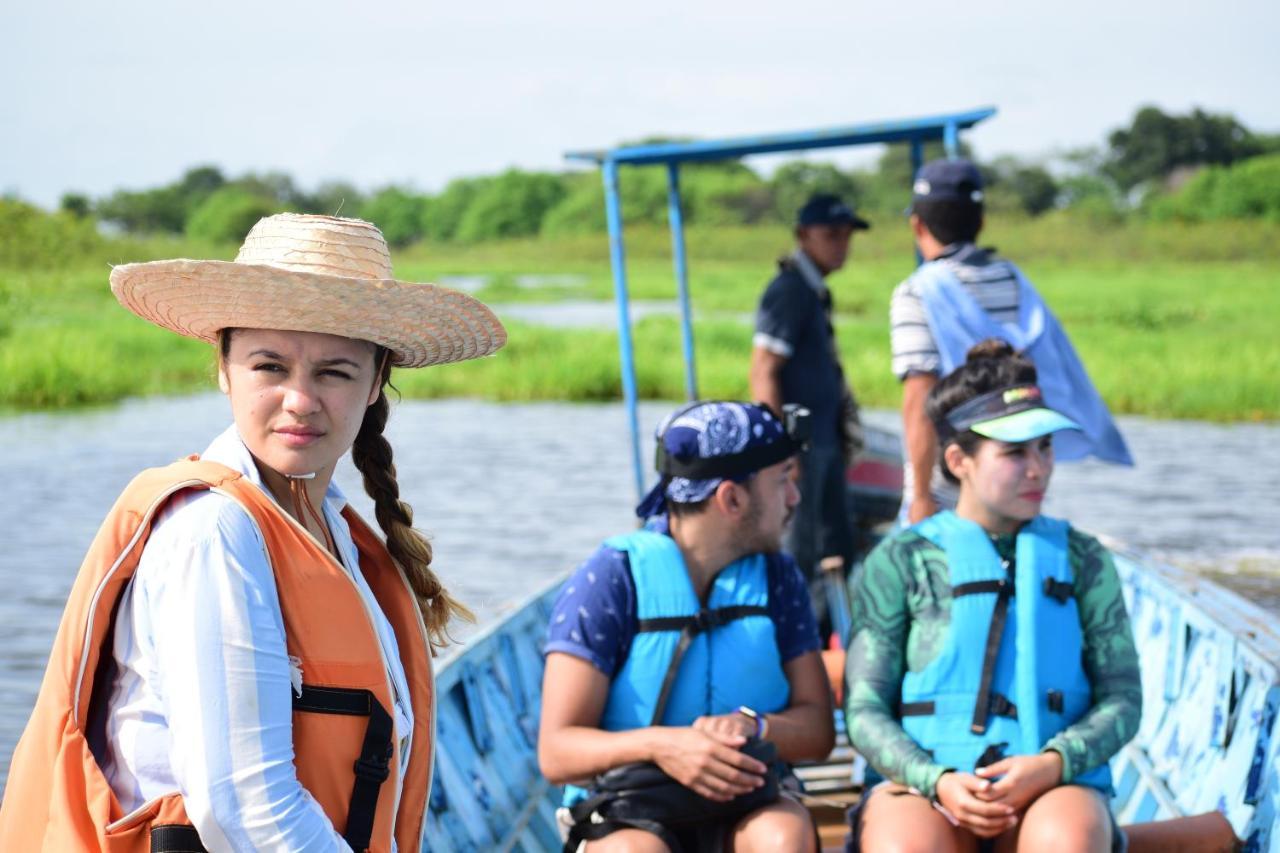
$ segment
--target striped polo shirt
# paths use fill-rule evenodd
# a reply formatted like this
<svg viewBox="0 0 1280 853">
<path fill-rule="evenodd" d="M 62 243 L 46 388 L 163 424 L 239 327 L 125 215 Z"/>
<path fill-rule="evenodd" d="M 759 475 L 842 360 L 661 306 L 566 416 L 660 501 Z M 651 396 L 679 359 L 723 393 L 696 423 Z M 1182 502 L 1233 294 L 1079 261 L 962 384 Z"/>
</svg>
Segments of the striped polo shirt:
<svg viewBox="0 0 1280 853">
<path fill-rule="evenodd" d="M 936 260 L 946 264 L 976 303 L 998 322 L 1017 324 L 1019 310 L 1019 283 L 1013 263 L 997 257 L 993 248 L 980 248 L 969 241 L 949 245 Z M 941 358 L 927 319 L 917 274 L 912 274 L 895 289 L 890 305 L 892 369 L 900 381 L 913 374 L 940 374 Z M 944 478 L 936 465 L 931 476 L 930 491 L 941 508 L 955 508 L 959 490 Z M 904 498 L 899 517 L 904 524 L 914 486 L 914 473 L 909 460 L 904 459 Z"/>
<path fill-rule="evenodd" d="M 937 259 L 947 265 L 969 294 L 996 322 L 1017 324 L 1019 310 L 1018 281 L 1012 262 L 996 257 L 994 248 L 980 248 L 968 241 L 949 245 Z M 930 328 L 921 296 L 918 277 L 914 274 L 900 284 L 893 293 L 890 305 L 892 371 L 901 380 L 914 373 L 940 373 L 940 356 Z"/>
</svg>

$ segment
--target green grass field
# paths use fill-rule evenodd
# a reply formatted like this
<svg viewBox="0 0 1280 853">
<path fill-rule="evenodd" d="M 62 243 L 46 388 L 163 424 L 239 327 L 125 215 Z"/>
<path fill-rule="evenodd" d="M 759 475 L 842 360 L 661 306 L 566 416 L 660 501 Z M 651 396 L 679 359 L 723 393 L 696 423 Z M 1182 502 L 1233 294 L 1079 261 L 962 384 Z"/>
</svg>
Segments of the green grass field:
<svg viewBox="0 0 1280 853">
<path fill-rule="evenodd" d="M 1035 220 L 994 220 L 982 238 L 1019 263 L 1063 321 L 1103 395 L 1116 412 L 1225 421 L 1280 419 L 1280 350 L 1275 331 L 1280 314 L 1280 226 L 1257 222 L 1201 224 L 1090 223 L 1055 214 Z M 231 258 L 236 249 L 153 241 L 113 244 L 105 255 L 54 269 L 0 269 L 0 407 L 10 410 L 105 403 L 128 396 L 212 388 L 210 348 L 154 328 L 120 309 L 107 289 L 108 263 L 178 256 Z M 511 322 L 509 346 L 495 356 L 481 361 L 398 373 L 394 381 L 407 397 L 476 396 L 500 400 L 600 400 L 620 397 L 616 334 L 609 330 L 561 330 Z M 705 396 L 745 396 L 751 312 L 777 257 L 789 248 L 786 231 L 769 228 L 723 227 L 690 230 L 688 236 L 691 291 L 701 318 L 695 325 L 701 394 Z M 419 245 L 394 254 L 398 277 L 426 281 L 461 275 L 486 277 L 477 295 L 493 303 L 612 299 L 607 243 L 602 235 L 466 245 Z M 848 373 L 864 406 L 897 406 L 899 385 L 889 372 L 887 309 L 891 290 L 914 266 L 904 222 L 887 219 L 856 239 L 850 266 L 831 279 L 838 306 L 837 328 Z M 678 324 L 672 317 L 651 317 L 636 325 L 638 385 L 644 397 L 675 399 L 683 394 Z M 667 234 L 653 228 L 628 231 L 627 255 L 632 298 L 666 300 L 675 297 Z M 525 275 L 555 276 L 552 283 L 531 289 L 520 280 Z"/>
</svg>

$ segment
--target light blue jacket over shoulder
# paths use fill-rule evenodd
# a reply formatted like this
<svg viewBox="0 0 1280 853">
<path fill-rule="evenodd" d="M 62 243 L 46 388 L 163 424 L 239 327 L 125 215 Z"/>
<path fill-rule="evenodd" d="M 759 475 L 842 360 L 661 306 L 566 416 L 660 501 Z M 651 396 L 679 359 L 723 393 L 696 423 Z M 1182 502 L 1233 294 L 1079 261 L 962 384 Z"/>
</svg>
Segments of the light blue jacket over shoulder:
<svg viewBox="0 0 1280 853">
<path fill-rule="evenodd" d="M 1135 463 L 1103 400 L 1092 383 L 1064 330 L 1035 289 L 1020 271 L 1016 271 L 1019 289 L 1019 315 L 1017 325 L 997 322 L 982 309 L 944 262 L 934 261 L 924 265 L 915 273 L 930 329 L 939 350 L 942 376 L 950 373 L 964 363 L 966 351 L 976 343 L 989 338 L 1002 338 L 1032 359 L 1037 369 L 1038 381 L 1047 405 L 1071 418 L 1082 427 L 1082 431 L 1067 430 L 1054 435 L 1054 449 L 1058 460 L 1073 460 L 1093 456 L 1104 461 L 1127 466 Z"/>
</svg>

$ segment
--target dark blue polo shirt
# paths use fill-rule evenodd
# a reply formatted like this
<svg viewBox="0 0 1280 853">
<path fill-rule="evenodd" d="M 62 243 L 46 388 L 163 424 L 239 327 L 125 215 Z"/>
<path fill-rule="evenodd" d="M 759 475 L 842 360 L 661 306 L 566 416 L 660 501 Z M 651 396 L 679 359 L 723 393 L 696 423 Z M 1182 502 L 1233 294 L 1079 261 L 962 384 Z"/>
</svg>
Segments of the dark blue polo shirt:
<svg viewBox="0 0 1280 853">
<path fill-rule="evenodd" d="M 799 270 L 794 259 L 788 258 L 780 262 L 778 275 L 767 286 L 758 309 L 754 344 L 787 358 L 780 375 L 784 403 L 797 403 L 808 408 L 813 416 L 813 442 L 832 446 L 837 442 L 839 407 L 844 385 L 842 372 L 837 359 L 833 330 L 829 318 L 830 294 L 825 289 L 820 293 Z"/>
</svg>

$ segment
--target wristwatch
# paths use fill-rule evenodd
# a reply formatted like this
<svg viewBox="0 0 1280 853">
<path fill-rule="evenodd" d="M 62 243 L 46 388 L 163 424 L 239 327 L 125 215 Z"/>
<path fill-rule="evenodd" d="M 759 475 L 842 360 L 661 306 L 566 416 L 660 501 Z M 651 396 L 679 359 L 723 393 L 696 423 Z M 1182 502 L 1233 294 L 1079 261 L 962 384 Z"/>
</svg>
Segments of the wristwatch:
<svg viewBox="0 0 1280 853">
<path fill-rule="evenodd" d="M 755 735 L 758 739 L 764 739 L 767 733 L 768 727 L 768 722 L 766 716 L 745 705 L 744 705 L 737 708 L 737 713 L 741 714 L 753 720 L 756 728 Z"/>
</svg>

